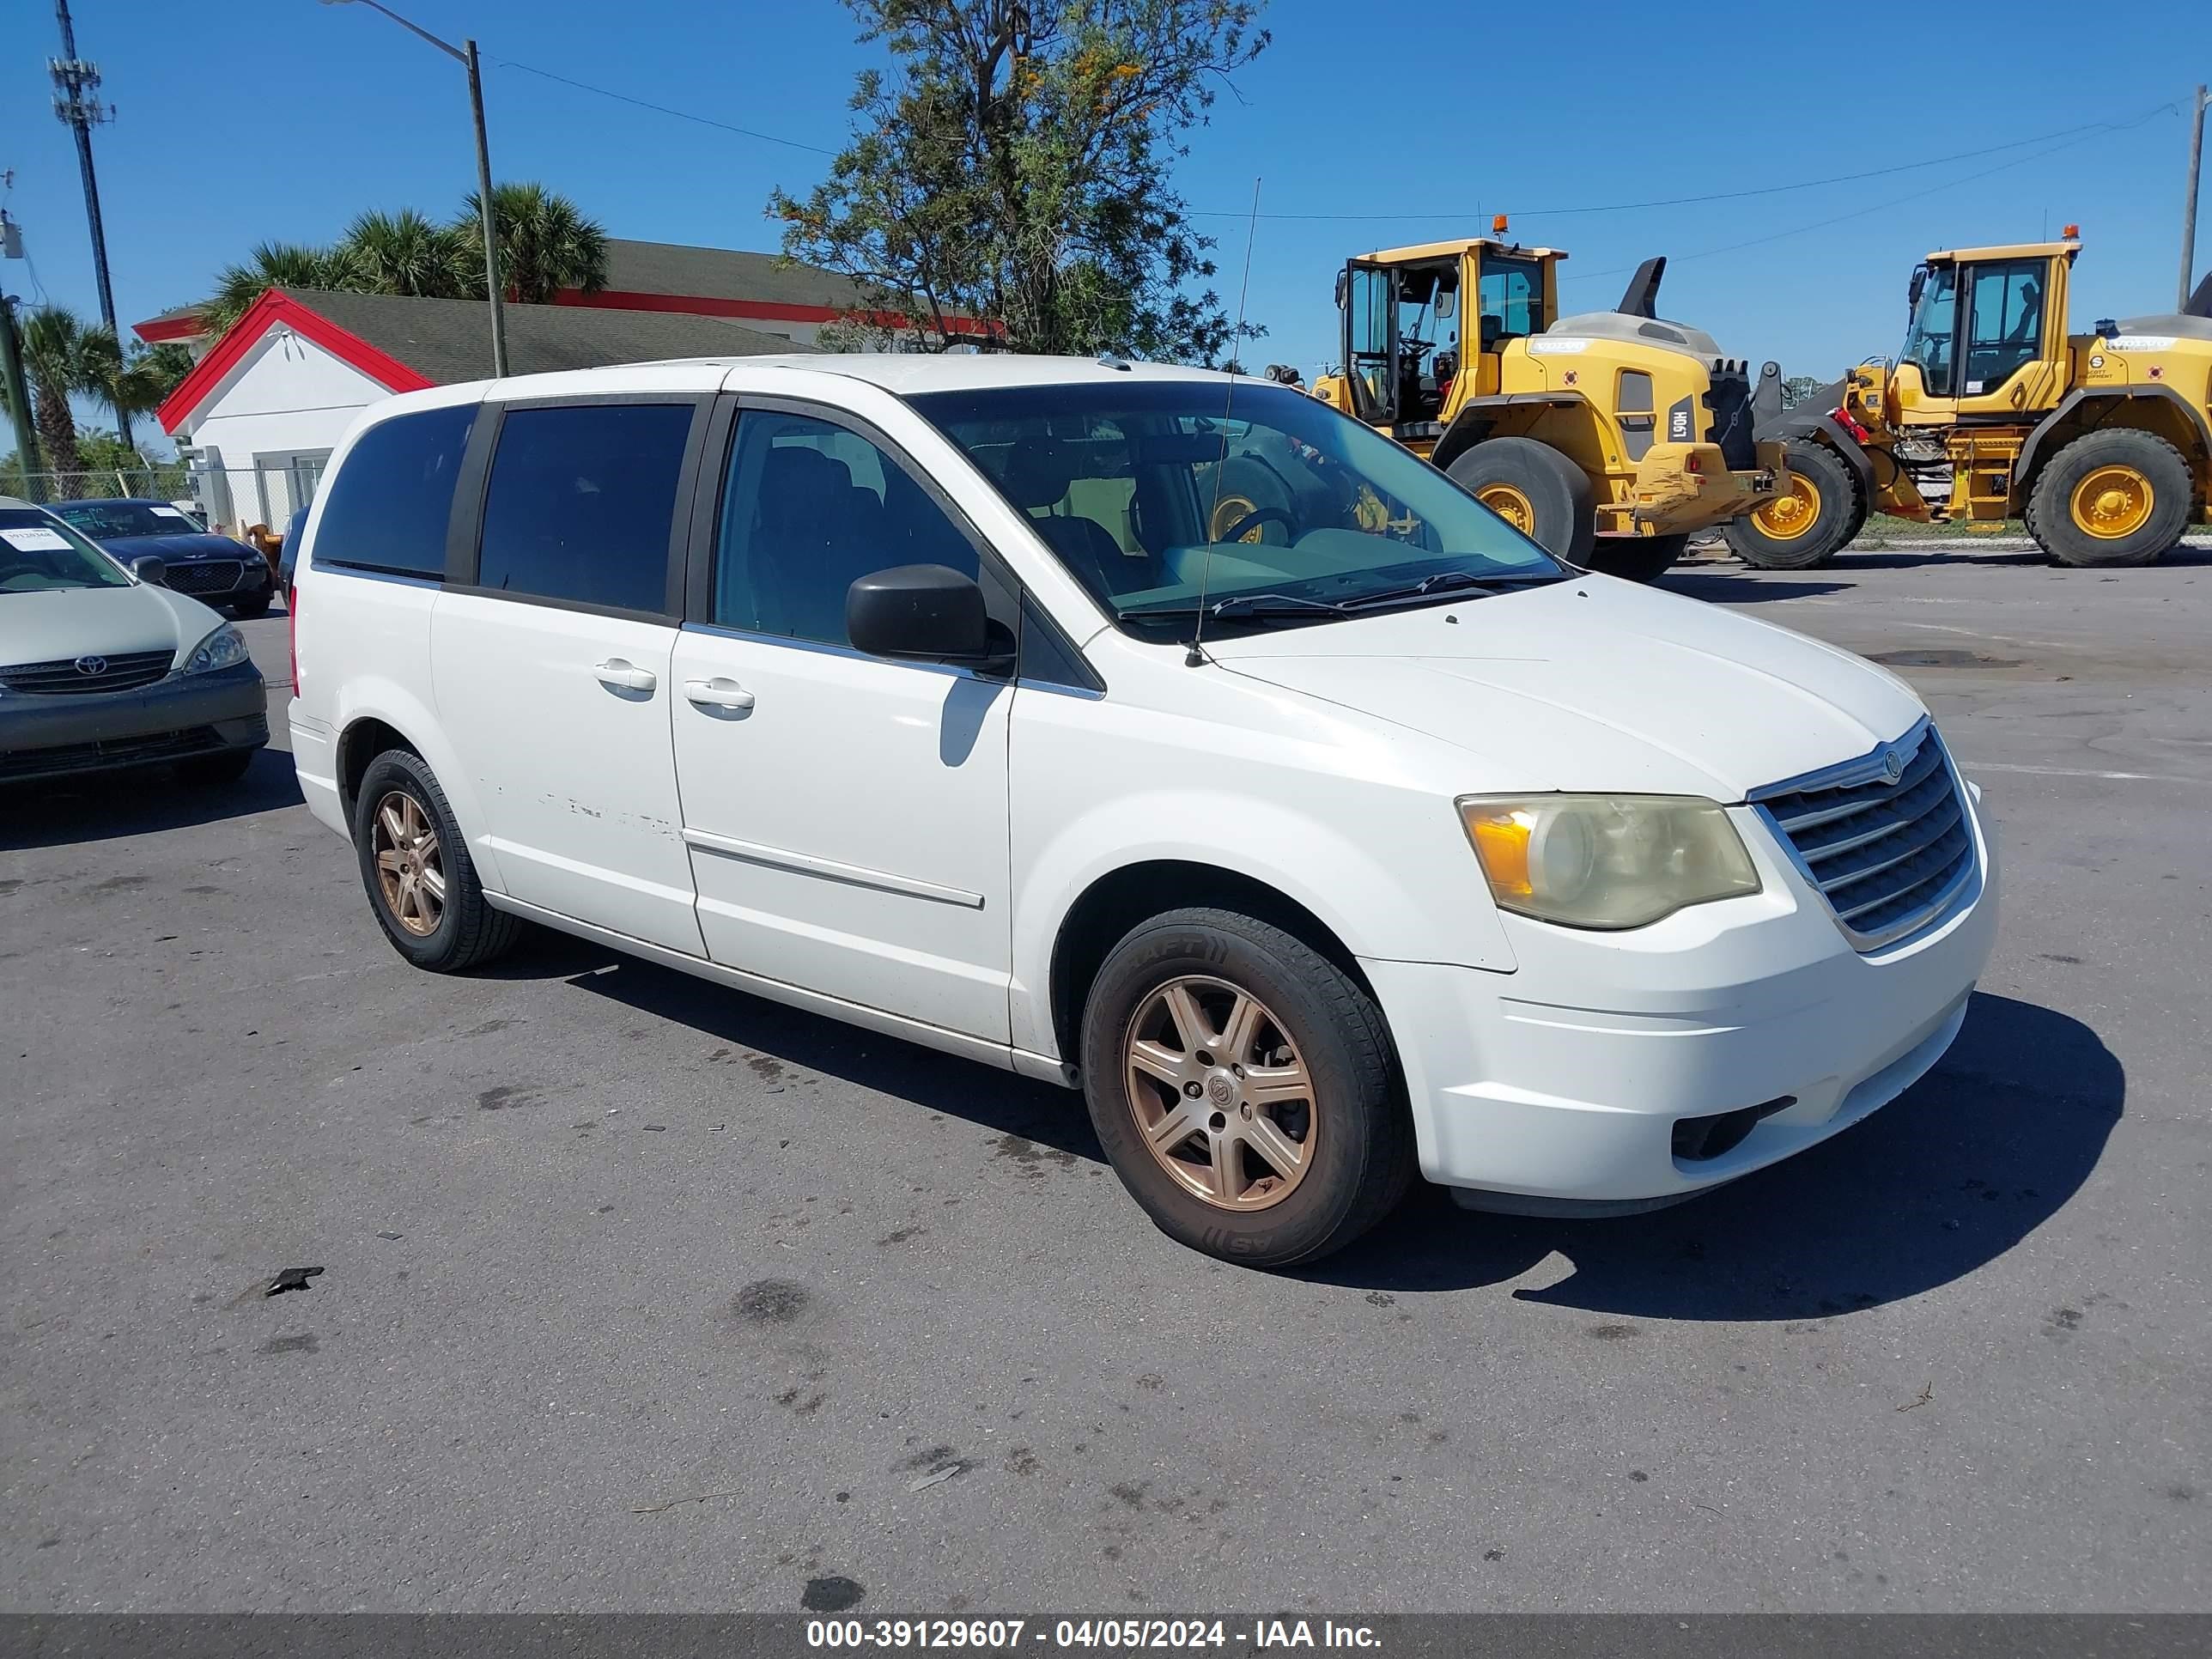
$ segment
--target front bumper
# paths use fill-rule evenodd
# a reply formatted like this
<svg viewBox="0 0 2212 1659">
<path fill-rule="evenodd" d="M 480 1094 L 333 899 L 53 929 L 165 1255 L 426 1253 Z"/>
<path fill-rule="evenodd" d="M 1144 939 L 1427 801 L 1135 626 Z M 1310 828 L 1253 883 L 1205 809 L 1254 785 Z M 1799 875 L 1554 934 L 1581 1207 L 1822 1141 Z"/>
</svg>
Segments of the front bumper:
<svg viewBox="0 0 2212 1659">
<path fill-rule="evenodd" d="M 1553 1213 L 1644 1208 L 1694 1195 L 1816 1145 L 1893 1099 L 1938 1061 L 1964 1022 L 1969 996 L 1992 948 L 1997 915 L 1996 871 L 1983 825 L 1975 823 L 1978 876 L 1951 911 L 1929 930 L 1885 950 L 1861 956 L 1844 939 L 1826 904 L 1741 808 L 1735 815 L 1763 878 L 1759 896 L 1689 908 L 1648 928 L 1605 936 L 1505 917 L 1518 968 L 1510 975 L 1446 965 L 1361 959 L 1396 1037 L 1413 1108 L 1423 1175 L 1476 1206 Z M 1676 1156 L 1676 1121 L 1753 1108 L 1770 1109 L 1734 1146 L 1709 1158 Z"/>
<path fill-rule="evenodd" d="M 266 688 L 258 667 L 246 664 L 190 677 L 177 674 L 137 690 L 118 693 L 0 697 L 0 782 L 22 781 L 148 764 L 266 744 Z"/>
<path fill-rule="evenodd" d="M 232 605 L 255 601 L 272 593 L 276 581 L 265 557 L 241 548 L 239 558 L 181 561 L 167 565 L 161 585 L 212 605 Z"/>
<path fill-rule="evenodd" d="M 1633 489 L 1632 522 L 1656 535 L 1686 533 L 1720 524 L 1748 513 L 1778 495 L 1787 478 L 1784 446 L 1776 441 L 1757 444 L 1758 466 L 1749 471 L 1730 471 L 1720 447 L 1710 443 L 1655 445 L 1638 465 Z"/>
</svg>

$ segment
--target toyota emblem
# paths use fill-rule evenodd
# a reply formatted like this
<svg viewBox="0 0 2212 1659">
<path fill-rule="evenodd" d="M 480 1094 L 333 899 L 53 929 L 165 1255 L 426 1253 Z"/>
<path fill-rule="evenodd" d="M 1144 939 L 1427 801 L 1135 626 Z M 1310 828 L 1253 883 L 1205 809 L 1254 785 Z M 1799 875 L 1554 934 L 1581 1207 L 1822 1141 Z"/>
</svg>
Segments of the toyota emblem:
<svg viewBox="0 0 2212 1659">
<path fill-rule="evenodd" d="M 1883 757 L 1883 771 L 1888 781 L 1893 785 L 1900 781 L 1905 769 L 1905 761 L 1899 751 L 1893 747 L 1886 750 Z"/>
<path fill-rule="evenodd" d="M 80 675 L 89 677 L 96 677 L 103 675 L 107 672 L 109 665 L 108 660 L 102 655 L 84 655 L 76 659 L 74 667 Z"/>
</svg>

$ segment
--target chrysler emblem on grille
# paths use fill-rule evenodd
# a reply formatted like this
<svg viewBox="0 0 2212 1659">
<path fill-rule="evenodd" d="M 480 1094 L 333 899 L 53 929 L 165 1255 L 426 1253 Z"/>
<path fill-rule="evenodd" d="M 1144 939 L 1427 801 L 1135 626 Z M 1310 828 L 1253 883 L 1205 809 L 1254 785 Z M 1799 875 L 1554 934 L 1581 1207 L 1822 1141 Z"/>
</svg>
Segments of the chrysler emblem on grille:
<svg viewBox="0 0 2212 1659">
<path fill-rule="evenodd" d="M 1898 749 L 1893 747 L 1885 750 L 1882 758 L 1883 772 L 1888 781 L 1893 784 L 1900 781 L 1905 767 L 1905 759 Z"/>
<path fill-rule="evenodd" d="M 88 677 L 98 677 L 106 673 L 109 666 L 108 661 L 105 657 L 98 655 L 84 655 L 76 659 L 74 665 L 79 674 Z"/>
</svg>

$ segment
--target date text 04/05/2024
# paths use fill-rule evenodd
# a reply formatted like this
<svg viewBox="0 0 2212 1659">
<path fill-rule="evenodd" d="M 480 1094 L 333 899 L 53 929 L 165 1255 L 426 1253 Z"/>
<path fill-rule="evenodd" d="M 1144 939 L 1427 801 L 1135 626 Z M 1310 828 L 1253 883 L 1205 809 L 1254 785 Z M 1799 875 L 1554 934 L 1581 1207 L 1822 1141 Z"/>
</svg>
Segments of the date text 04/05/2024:
<svg viewBox="0 0 2212 1659">
<path fill-rule="evenodd" d="M 950 1649 L 986 1653 L 1022 1651 L 1025 1642 L 1073 1650 L 1166 1650 L 1234 1647 L 1261 1652 L 1324 1648 L 1371 1650 L 1381 1646 L 1377 1634 L 1367 1625 L 1298 1619 L 1259 1620 L 1248 1627 L 1231 1627 L 1227 1620 L 1121 1618 L 1046 1620 L 1021 1619 L 980 1620 L 809 1620 L 805 1628 L 807 1645 L 817 1649 Z"/>
</svg>

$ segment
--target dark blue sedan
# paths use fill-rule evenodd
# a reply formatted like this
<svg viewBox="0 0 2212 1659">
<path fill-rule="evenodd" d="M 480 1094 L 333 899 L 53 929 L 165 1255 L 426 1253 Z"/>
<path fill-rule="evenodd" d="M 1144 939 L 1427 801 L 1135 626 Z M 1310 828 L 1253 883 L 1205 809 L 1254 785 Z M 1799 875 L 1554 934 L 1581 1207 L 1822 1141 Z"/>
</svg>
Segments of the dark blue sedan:
<svg viewBox="0 0 2212 1659">
<path fill-rule="evenodd" d="M 235 540 L 201 530 L 181 509 L 162 501 L 131 499 L 98 499 L 57 502 L 48 509 L 99 544 L 126 566 L 149 555 L 164 562 L 162 585 L 245 618 L 259 617 L 270 609 L 275 582 L 265 557 Z"/>
</svg>

